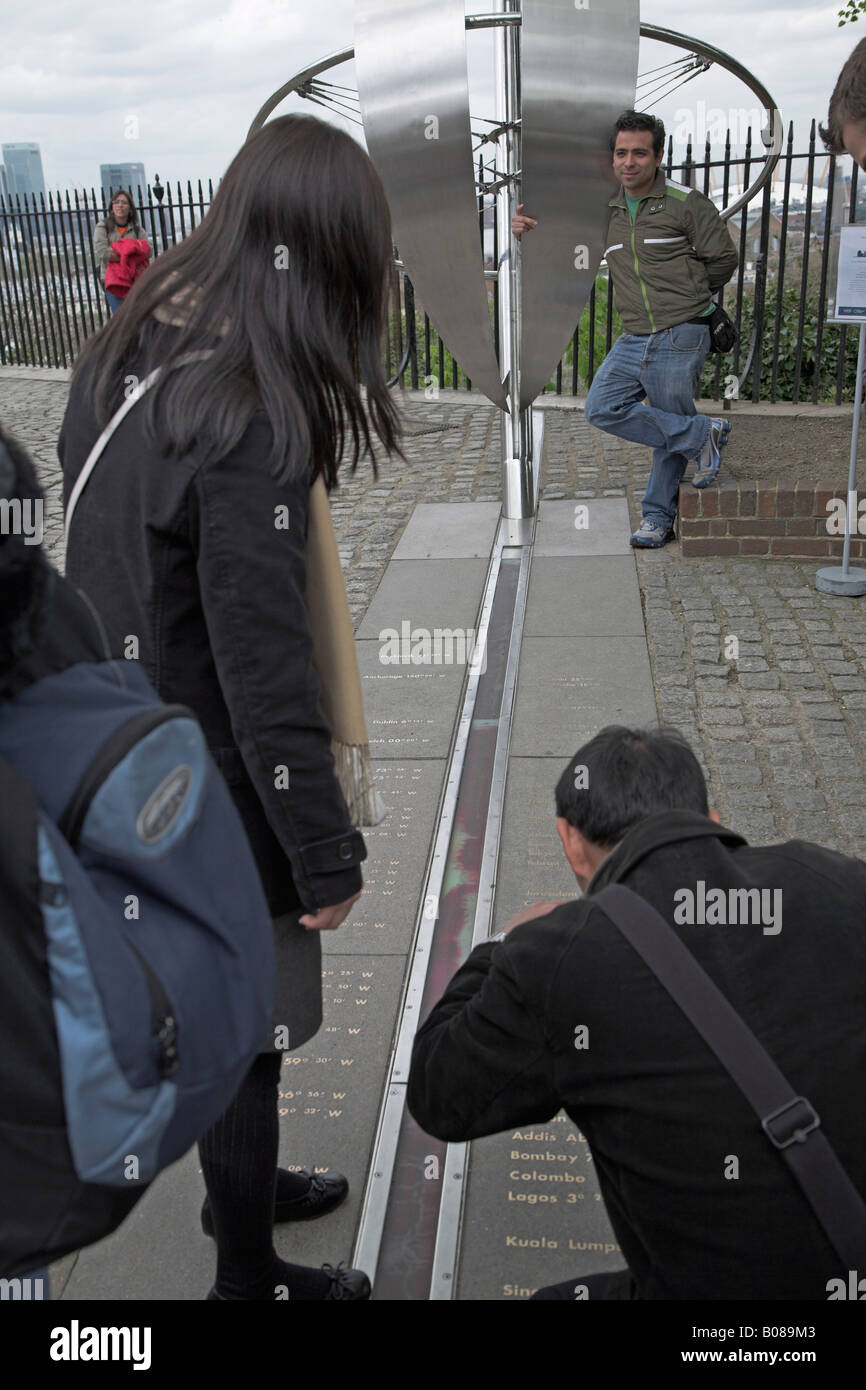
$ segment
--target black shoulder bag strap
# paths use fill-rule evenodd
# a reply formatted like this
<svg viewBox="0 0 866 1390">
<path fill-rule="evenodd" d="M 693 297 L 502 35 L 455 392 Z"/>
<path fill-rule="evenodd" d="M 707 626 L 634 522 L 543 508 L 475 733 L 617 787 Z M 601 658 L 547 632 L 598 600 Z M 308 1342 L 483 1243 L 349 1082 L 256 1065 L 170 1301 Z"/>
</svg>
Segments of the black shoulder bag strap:
<svg viewBox="0 0 866 1390">
<path fill-rule="evenodd" d="M 819 1118 L 809 1101 L 796 1093 L 765 1049 L 663 917 L 647 901 L 621 884 L 613 884 L 588 899 L 592 905 L 601 908 L 645 962 L 727 1070 L 756 1113 L 769 1140 L 786 1161 L 846 1270 L 866 1270 L 866 1205 L 821 1129 Z"/>
</svg>

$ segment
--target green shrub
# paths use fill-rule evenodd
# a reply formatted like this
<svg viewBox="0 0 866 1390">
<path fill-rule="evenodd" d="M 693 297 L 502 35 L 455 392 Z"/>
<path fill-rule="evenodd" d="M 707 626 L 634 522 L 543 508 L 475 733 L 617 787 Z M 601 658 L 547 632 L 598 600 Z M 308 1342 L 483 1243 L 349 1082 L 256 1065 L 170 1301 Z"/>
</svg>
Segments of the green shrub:
<svg viewBox="0 0 866 1390">
<path fill-rule="evenodd" d="M 809 286 L 800 330 L 800 286 L 787 286 L 782 293 L 775 384 L 775 399 L 793 402 L 798 342 L 802 345 L 798 397 L 802 403 L 812 402 L 815 387 L 819 314 L 818 287 Z M 835 402 L 838 357 L 841 326 L 824 324 L 817 385 L 818 402 Z M 776 286 L 770 286 L 767 291 L 763 324 L 760 400 L 771 400 L 777 300 Z M 847 334 L 843 378 L 843 400 L 852 400 L 855 388 L 858 334 L 849 330 Z M 752 372 L 741 388 L 734 375 L 734 354 L 726 354 L 721 359 L 721 394 L 728 390 L 752 399 L 754 381 Z M 750 295 L 744 299 L 740 336 L 739 366 L 741 372 L 746 363 L 754 324 L 754 298 Z M 715 388 L 716 354 L 710 354 L 701 381 L 701 396 L 713 396 Z M 732 305 L 727 305 L 728 311 L 733 316 Z"/>
</svg>

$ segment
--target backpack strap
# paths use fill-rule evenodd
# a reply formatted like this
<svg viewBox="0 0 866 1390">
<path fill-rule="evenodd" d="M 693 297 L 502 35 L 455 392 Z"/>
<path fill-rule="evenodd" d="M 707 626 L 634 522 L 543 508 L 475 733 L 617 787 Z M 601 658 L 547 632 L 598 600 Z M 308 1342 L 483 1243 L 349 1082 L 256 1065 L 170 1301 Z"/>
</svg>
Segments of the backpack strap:
<svg viewBox="0 0 866 1390">
<path fill-rule="evenodd" d="M 797 1094 L 765 1049 L 671 927 L 652 905 L 622 884 L 614 884 L 591 896 L 589 902 L 600 908 L 633 947 L 722 1063 L 755 1111 L 767 1138 L 786 1162 L 846 1270 L 866 1268 L 866 1205 L 821 1129 L 819 1117 L 807 1099 Z"/>
<path fill-rule="evenodd" d="M 72 519 L 80 498 L 102 454 L 115 432 L 132 408 L 159 378 L 164 369 L 161 365 L 139 381 L 105 427 L 93 446 L 72 489 L 65 512 L 65 538 L 68 543 Z M 201 360 L 212 355 L 213 349 L 204 349 L 183 355 L 175 365 L 179 367 Z"/>
</svg>

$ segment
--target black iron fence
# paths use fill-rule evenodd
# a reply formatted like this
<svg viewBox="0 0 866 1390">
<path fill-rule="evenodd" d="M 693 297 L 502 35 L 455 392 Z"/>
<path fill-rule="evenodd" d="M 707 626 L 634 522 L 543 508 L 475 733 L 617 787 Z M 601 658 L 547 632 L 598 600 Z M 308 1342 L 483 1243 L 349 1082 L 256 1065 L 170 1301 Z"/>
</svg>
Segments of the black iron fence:
<svg viewBox="0 0 866 1390">
<path fill-rule="evenodd" d="M 838 162 L 818 145 L 813 121 L 807 151 L 795 154 L 792 125 L 772 182 L 728 223 L 741 259 L 736 277 L 724 291 L 724 305 L 736 322 L 741 337 L 734 353 L 721 358 L 711 355 L 701 387 L 705 396 L 840 403 L 853 395 L 857 335 L 846 328 L 826 325 L 824 310 L 835 227 L 829 213 Z M 92 231 L 106 211 L 101 196 L 92 191 L 38 199 L 0 200 L 0 365 L 70 366 L 82 341 L 108 318 L 100 273 L 92 252 Z M 415 298 L 409 277 L 401 270 L 395 277 L 384 354 L 387 372 L 395 383 L 426 390 L 432 400 L 441 388 L 468 389 L 472 386 Z M 583 394 L 621 327 L 603 266 L 583 315 L 547 389 L 558 394 Z M 729 135 L 719 157 L 713 157 L 709 134 L 700 161 L 688 145 L 683 163 L 674 164 L 672 140 L 667 148 L 667 174 L 714 197 L 722 210 L 756 177 L 764 155 L 749 131 L 743 154 L 732 153 Z M 157 255 L 195 229 L 213 199 L 213 185 L 162 185 L 133 190 L 139 218 Z M 479 198 L 479 227 L 487 268 L 497 265 L 498 251 L 491 199 Z M 853 217 L 859 205 L 856 165 L 844 195 Z M 495 310 L 497 287 L 492 278 L 489 289 Z"/>
<path fill-rule="evenodd" d="M 103 290 L 103 274 L 93 255 L 93 231 L 107 211 L 102 194 L 92 190 L 27 198 L 0 199 L 0 365 L 70 366 L 83 341 L 109 318 Z M 157 178 L 153 185 L 132 190 L 139 223 L 143 226 L 155 256 L 183 238 L 201 222 L 213 198 L 213 184 L 208 180 L 206 193 L 199 179 L 195 193 L 189 180 L 184 191 L 180 183 L 162 185 Z"/>
</svg>

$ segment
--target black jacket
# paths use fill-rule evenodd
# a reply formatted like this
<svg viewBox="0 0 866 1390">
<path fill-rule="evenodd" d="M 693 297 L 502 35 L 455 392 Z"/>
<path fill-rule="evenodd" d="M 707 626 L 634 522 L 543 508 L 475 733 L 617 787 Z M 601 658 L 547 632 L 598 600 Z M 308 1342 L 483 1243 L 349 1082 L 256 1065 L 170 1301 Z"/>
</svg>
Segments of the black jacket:
<svg viewBox="0 0 866 1390">
<path fill-rule="evenodd" d="M 827 1299 L 826 1280 L 839 1275 L 838 1261 L 792 1175 L 771 1146 L 741 1092 L 634 950 L 593 902 L 593 894 L 610 882 L 622 882 L 651 902 L 673 926 L 678 889 L 756 887 L 782 889 L 782 931 L 766 935 L 759 924 L 675 926 L 686 945 L 756 1034 L 792 1085 L 815 1106 L 828 1139 L 862 1193 L 866 1187 L 866 864 L 799 840 L 760 849 L 693 812 L 665 812 L 638 824 L 598 869 L 584 897 L 511 931 L 502 943 L 476 947 L 417 1035 L 408 1089 L 408 1107 L 422 1128 L 444 1140 L 462 1141 L 550 1119 L 562 1106 L 588 1139 L 612 1225 L 643 1299 Z M 575 1048 L 575 1028 L 588 1026 L 588 1049 Z M 739 1179 L 724 1177 L 729 1155 L 739 1158 Z"/>
<path fill-rule="evenodd" d="M 362 888 L 360 862 L 367 856 L 363 838 L 353 827 L 333 768 L 329 730 L 321 710 L 304 598 L 309 479 L 277 485 L 265 461 L 271 449 L 271 429 L 263 413 L 255 417 L 235 451 L 218 462 L 204 464 L 199 449 L 179 459 L 163 458 L 144 438 L 141 406 L 135 406 L 113 436 L 82 495 L 72 522 L 66 565 L 67 578 L 87 594 L 102 616 L 113 656 L 137 656 L 162 698 L 192 708 L 244 821 L 273 915 L 289 912 L 300 903 L 308 910 L 342 901 Z M 86 371 L 73 385 L 58 444 L 67 497 L 98 435 Z M 288 529 L 275 525 L 281 507 L 288 507 Z M 141 361 L 129 369 L 140 378 L 153 363 Z"/>
</svg>

